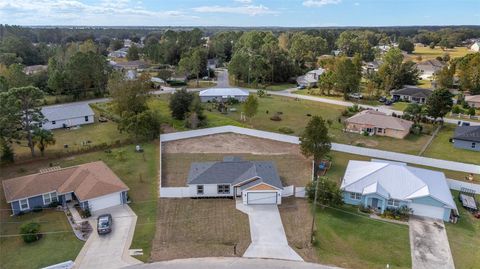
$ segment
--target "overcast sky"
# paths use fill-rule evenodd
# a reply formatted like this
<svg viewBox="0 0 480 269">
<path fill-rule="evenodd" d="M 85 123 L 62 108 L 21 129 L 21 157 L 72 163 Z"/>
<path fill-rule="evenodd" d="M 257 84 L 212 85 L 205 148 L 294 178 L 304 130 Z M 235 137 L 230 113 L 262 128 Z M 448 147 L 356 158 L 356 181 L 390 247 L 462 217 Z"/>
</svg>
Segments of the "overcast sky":
<svg viewBox="0 0 480 269">
<path fill-rule="evenodd" d="M 222 0 L 65 0 L 0 0 L 0 23 L 4 24 L 27 25 L 77 25 L 130 26 L 288 26 L 312 27 L 319 26 L 394 26 L 417 25 L 480 25 L 480 0 Z"/>
</svg>

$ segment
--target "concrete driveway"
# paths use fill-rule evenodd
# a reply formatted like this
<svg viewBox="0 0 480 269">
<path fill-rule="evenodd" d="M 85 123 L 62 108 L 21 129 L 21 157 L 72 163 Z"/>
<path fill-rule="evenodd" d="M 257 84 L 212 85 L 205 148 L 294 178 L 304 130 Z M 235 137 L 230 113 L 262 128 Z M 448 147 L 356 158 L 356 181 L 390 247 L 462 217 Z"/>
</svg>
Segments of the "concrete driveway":
<svg viewBox="0 0 480 269">
<path fill-rule="evenodd" d="M 242 204 L 241 200 L 237 200 L 237 209 L 249 215 L 250 232 L 252 241 L 242 257 L 255 258 L 266 258 L 299 261 L 304 261 L 288 244 L 288 243 L 280 216 L 277 205 L 256 205 L 246 206 Z"/>
<path fill-rule="evenodd" d="M 409 221 L 409 230 L 411 250 L 412 260 L 412 269 L 425 269 L 429 268 L 442 269 L 455 269 L 446 231 L 443 221 L 427 218 L 412 216 Z"/>
<path fill-rule="evenodd" d="M 100 268 L 105 269 L 112 268 L 119 268 L 131 265 L 140 264 L 141 262 L 128 255 L 128 252 L 134 233 L 137 217 L 128 205 L 123 205 L 97 211 L 89 220 L 94 230 L 80 252 L 75 261 L 75 268 Z M 110 213 L 113 218 L 113 228 L 110 234 L 100 236 L 96 231 L 96 218 L 101 214 Z"/>
</svg>

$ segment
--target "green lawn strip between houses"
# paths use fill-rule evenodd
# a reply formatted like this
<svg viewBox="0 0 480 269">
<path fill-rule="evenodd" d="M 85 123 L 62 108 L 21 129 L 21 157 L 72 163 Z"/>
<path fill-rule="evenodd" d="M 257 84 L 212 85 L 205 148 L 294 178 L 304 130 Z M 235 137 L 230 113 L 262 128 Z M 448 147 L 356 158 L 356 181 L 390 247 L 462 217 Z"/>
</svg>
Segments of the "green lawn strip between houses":
<svg viewBox="0 0 480 269">
<path fill-rule="evenodd" d="M 143 249 L 144 255 L 135 257 L 143 261 L 149 260 L 153 236 L 155 232 L 158 182 L 159 154 L 158 142 L 151 142 L 143 145 L 144 153 L 135 153 L 135 145 L 130 145 L 114 149 L 109 153 L 101 151 L 78 155 L 74 157 L 65 158 L 54 161 L 50 160 L 51 164 L 65 167 L 100 160 L 104 161 L 124 182 L 130 189 L 128 196 L 133 201 L 130 206 L 138 216 L 137 225 L 135 231 L 131 248 Z M 24 255 L 23 249 L 30 250 L 33 256 L 37 255 L 38 259 L 32 268 L 38 267 L 38 263 L 47 265 L 53 262 L 62 262 L 69 259 L 74 259 L 80 250 L 72 241 L 77 240 L 72 232 L 63 234 L 64 242 L 56 237 L 49 235 L 39 241 L 39 245 L 58 244 L 54 247 L 44 248 L 33 248 L 29 245 L 8 238 L 2 240 L 2 249 L 16 248 L 17 256 L 4 256 L 2 251 L 2 260 L 11 260 L 22 259 L 19 255 Z M 2 179 L 10 178 L 38 172 L 38 168 L 49 167 L 49 161 L 41 160 L 33 163 L 23 164 L 2 168 Z M 50 222 L 65 222 L 60 230 L 70 230 L 65 215 L 60 211 L 56 216 L 48 218 L 49 224 L 42 224 L 42 227 L 57 230 L 56 226 L 50 226 Z M 29 213 L 21 218 L 25 218 L 49 216 L 48 208 L 41 213 Z M 18 217 L 10 217 L 3 212 L 1 222 L 15 221 Z M 50 258 L 55 256 L 59 248 L 66 253 L 54 261 Z M 18 233 L 18 227 L 22 224 L 18 224 L 14 231 L 4 231 L 2 226 L 1 234 L 8 234 L 12 232 Z M 2 190 L 0 196 L 2 200 L 2 208 L 6 209 L 10 207 L 5 203 Z M 9 268 L 29 268 L 22 266 L 18 267 L 14 266 Z"/>
</svg>

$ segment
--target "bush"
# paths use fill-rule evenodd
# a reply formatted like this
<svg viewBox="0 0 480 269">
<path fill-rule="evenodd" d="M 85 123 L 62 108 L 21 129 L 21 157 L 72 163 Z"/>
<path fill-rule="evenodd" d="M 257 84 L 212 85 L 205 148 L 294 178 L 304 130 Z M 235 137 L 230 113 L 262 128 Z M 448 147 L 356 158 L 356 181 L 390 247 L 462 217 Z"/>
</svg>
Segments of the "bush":
<svg viewBox="0 0 480 269">
<path fill-rule="evenodd" d="M 25 243 L 31 243 L 36 241 L 40 239 L 41 237 L 39 233 L 38 235 L 40 228 L 40 224 L 35 222 L 28 222 L 30 223 L 25 223 L 20 226 L 20 233 Z"/>
<path fill-rule="evenodd" d="M 44 209 L 40 206 L 35 206 L 34 208 L 33 206 L 32 212 L 39 213 L 37 212 L 42 212 L 43 210 Z"/>
<path fill-rule="evenodd" d="M 458 105 L 456 105 L 452 108 L 451 112 L 455 114 L 458 114 L 463 113 L 463 109 Z"/>
<path fill-rule="evenodd" d="M 51 202 L 49 205 L 50 208 L 55 208 L 61 204 L 57 201 L 53 201 L 55 202 Z"/>
<path fill-rule="evenodd" d="M 281 121 L 282 120 L 280 116 L 277 114 L 273 115 L 271 118 L 270 116 L 270 120 L 275 121 Z"/>
<path fill-rule="evenodd" d="M 359 207 L 359 211 L 364 213 L 368 213 L 368 214 L 372 212 L 372 209 L 368 206 L 364 206 L 362 203 Z"/>
<path fill-rule="evenodd" d="M 469 114 L 467 115 L 474 116 L 475 116 L 476 113 L 475 108 L 471 107 L 469 108 L 467 113 Z"/>
<path fill-rule="evenodd" d="M 294 130 L 288 127 L 282 127 L 277 130 L 280 132 L 286 134 L 290 134 L 294 133 Z"/>
</svg>

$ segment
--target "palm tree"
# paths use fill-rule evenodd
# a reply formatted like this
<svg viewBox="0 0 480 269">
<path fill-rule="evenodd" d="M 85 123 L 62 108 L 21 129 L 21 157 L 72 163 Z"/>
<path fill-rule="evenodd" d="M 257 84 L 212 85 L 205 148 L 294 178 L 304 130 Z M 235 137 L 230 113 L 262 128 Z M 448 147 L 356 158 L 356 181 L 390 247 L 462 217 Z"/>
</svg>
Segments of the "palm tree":
<svg viewBox="0 0 480 269">
<path fill-rule="evenodd" d="M 48 145 L 54 145 L 56 142 L 55 137 L 54 139 L 53 134 L 51 131 L 38 128 L 33 133 L 33 143 L 36 144 L 41 153 L 41 156 L 44 156 L 44 151 Z"/>
</svg>

